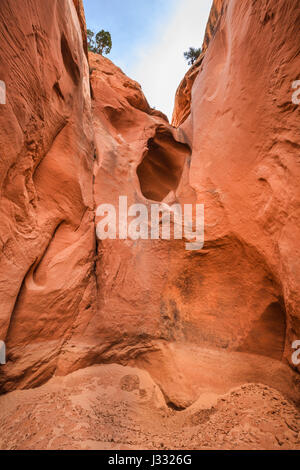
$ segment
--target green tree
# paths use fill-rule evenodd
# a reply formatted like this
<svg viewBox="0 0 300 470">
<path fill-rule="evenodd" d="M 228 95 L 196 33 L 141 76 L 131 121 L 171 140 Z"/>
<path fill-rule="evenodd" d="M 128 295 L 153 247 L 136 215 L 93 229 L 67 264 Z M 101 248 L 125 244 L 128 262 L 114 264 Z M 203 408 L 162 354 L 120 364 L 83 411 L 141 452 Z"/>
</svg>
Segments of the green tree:
<svg viewBox="0 0 300 470">
<path fill-rule="evenodd" d="M 185 52 L 184 51 L 184 56 L 186 60 L 187 60 L 189 65 L 193 65 L 202 52 L 201 48 L 197 49 L 197 48 L 190 47 L 189 51 Z"/>
<path fill-rule="evenodd" d="M 88 29 L 87 30 L 87 35 L 88 49 L 89 51 L 94 52 L 95 45 L 94 36 L 94 32 L 92 30 Z"/>
<path fill-rule="evenodd" d="M 109 32 L 102 30 L 96 34 L 95 41 L 95 48 L 94 52 L 103 55 L 103 53 L 105 54 L 109 54 L 111 50 L 112 46 L 112 42 L 111 35 Z"/>
</svg>

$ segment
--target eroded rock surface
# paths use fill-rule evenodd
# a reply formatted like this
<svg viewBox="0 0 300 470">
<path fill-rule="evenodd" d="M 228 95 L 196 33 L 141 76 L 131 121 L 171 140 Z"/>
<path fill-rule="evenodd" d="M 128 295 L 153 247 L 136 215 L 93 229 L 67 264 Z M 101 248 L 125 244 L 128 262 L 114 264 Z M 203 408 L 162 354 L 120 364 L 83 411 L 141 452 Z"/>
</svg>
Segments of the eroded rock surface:
<svg viewBox="0 0 300 470">
<path fill-rule="evenodd" d="M 2 0 L 0 7 L 0 28 L 3 54 L 0 59 L 0 77 L 7 85 L 7 105 L 0 107 L 1 172 L 0 285 L 1 290 L 0 339 L 7 341 L 8 363 L 0 368 L 1 393 L 0 404 L 1 448 L 299 448 L 299 371 L 291 362 L 293 340 L 300 338 L 299 290 L 300 271 L 299 262 L 299 106 L 292 104 L 292 82 L 299 77 L 298 35 L 300 16 L 295 0 L 264 1 L 215 0 L 205 37 L 202 55 L 178 88 L 172 127 L 162 112 L 151 109 L 140 87 L 109 60 L 94 54 L 87 55 L 84 13 L 80 0 L 31 0 L 23 16 L 24 0 Z M 119 205 L 119 196 L 127 196 L 128 205 L 142 203 L 149 209 L 152 203 L 205 204 L 205 245 L 202 251 L 186 251 L 185 240 L 97 240 L 95 210 L 101 203 Z"/>
<path fill-rule="evenodd" d="M 33 0 L 24 4 L 24 0 L 2 0 L 0 7 L 1 54 L 0 63 L 0 74 L 7 87 L 7 105 L 1 105 L 0 120 L 1 183 L 0 272 L 1 303 L 0 314 L 0 338 L 5 340 L 8 354 L 7 365 L 0 369 L 0 381 L 2 392 L 20 386 L 29 386 L 44 381 L 54 373 L 59 355 L 83 313 L 86 319 L 95 294 L 93 272 L 95 250 L 93 184 L 93 161 L 94 149 L 88 62 L 84 51 L 81 26 L 73 2 L 69 0 Z"/>
<path fill-rule="evenodd" d="M 91 367 L 71 374 L 66 377 L 55 378 L 40 388 L 32 390 L 16 391 L 0 398 L 1 413 L 0 420 L 1 433 L 0 438 L 0 449 L 19 450 L 53 450 L 60 449 L 83 450 L 178 449 L 189 450 L 198 449 L 300 449 L 300 416 L 296 408 L 285 400 L 283 396 L 275 390 L 258 384 L 250 384 L 233 389 L 224 395 L 204 394 L 187 410 L 178 412 L 167 406 L 160 390 L 147 373 L 137 368 L 123 367 L 115 364 Z"/>
<path fill-rule="evenodd" d="M 299 335 L 299 281 L 300 267 L 297 254 L 299 250 L 299 165 L 297 161 L 299 153 L 299 136 L 300 108 L 292 102 L 292 83 L 299 74 L 300 58 L 295 33 L 300 23 L 300 13 L 294 1 L 264 2 L 243 3 L 233 0 L 224 2 L 221 16 L 193 87 L 191 113 L 180 129 L 192 147 L 189 183 L 197 195 L 197 200 L 206 203 L 206 247 L 215 246 L 208 256 L 217 257 L 221 250 L 224 254 L 224 243 L 231 245 L 230 252 L 233 253 L 233 245 L 244 254 L 234 256 L 231 263 L 222 263 L 221 269 L 225 268 L 231 279 L 230 285 L 239 298 L 247 293 L 251 295 L 254 302 L 246 315 L 241 315 L 239 321 L 234 321 L 235 348 L 253 352 L 254 336 L 257 342 L 257 351 L 271 357 L 282 354 L 285 360 L 291 362 L 291 344 Z M 222 311 L 222 320 L 229 312 L 223 293 L 225 283 L 222 275 L 222 286 L 212 286 L 209 290 L 213 303 L 218 298 L 221 303 L 214 312 Z M 244 274 L 248 288 L 239 288 Z M 230 317 L 234 318 L 235 305 L 231 302 Z M 236 325 L 245 320 L 241 333 Z M 250 263 L 248 268 L 242 267 L 246 260 Z M 248 299 L 244 302 L 249 306 L 252 300 Z M 199 310 L 203 311 L 200 299 Z"/>
</svg>

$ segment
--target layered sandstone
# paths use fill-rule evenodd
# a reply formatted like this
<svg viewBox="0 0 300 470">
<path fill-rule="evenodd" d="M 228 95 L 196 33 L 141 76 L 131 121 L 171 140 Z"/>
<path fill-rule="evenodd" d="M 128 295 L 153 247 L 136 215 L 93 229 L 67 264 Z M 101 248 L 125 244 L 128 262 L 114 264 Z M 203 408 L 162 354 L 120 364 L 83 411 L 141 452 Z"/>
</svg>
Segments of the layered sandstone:
<svg viewBox="0 0 300 470">
<path fill-rule="evenodd" d="M 231 286 L 237 294 L 240 289 L 241 274 L 235 279 L 236 270 L 241 267 L 242 259 L 250 261 L 251 267 L 247 275 L 247 288 L 241 289 L 240 294 L 248 292 L 257 298 L 247 314 L 241 316 L 247 323 L 243 327 L 244 334 L 236 334 L 237 348 L 276 357 L 274 349 L 279 348 L 285 360 L 291 362 L 291 344 L 299 335 L 299 281 L 300 267 L 297 254 L 299 250 L 299 167 L 297 160 L 299 149 L 299 125 L 300 107 L 292 103 L 292 84 L 299 73 L 299 61 L 298 46 L 295 35 L 300 23 L 300 13 L 294 1 L 264 2 L 253 2 L 247 5 L 233 0 L 224 3 L 218 27 L 207 51 L 192 90 L 192 101 L 191 114 L 180 129 L 192 147 L 192 152 L 189 183 L 197 195 L 197 200 L 206 203 L 206 247 L 211 239 L 222 245 L 236 241 L 244 255 L 235 258 L 229 269 L 231 273 Z M 212 288 L 211 294 L 214 299 L 221 298 L 221 289 Z M 263 269 L 261 279 L 253 282 L 252 273 L 258 275 L 259 269 Z M 230 319 L 234 316 L 235 307 L 231 304 Z M 223 306 L 222 319 L 227 309 Z M 261 338 L 266 342 L 262 347 Z M 220 248 L 214 250 L 216 256 Z"/>
<path fill-rule="evenodd" d="M 0 79 L 6 81 L 8 104 L 0 108 L 1 163 L 2 167 L 0 284 L 1 288 L 0 336 L 7 344 L 8 362 L 0 368 L 1 392 L 42 386 L 35 390 L 18 390 L 0 397 L 0 425 L 4 435 L 0 448 L 143 448 L 188 448 L 294 448 L 299 447 L 299 420 L 295 406 L 299 405 L 299 371 L 291 362 L 293 340 L 300 338 L 299 288 L 300 270 L 297 254 L 299 250 L 299 106 L 292 104 L 292 82 L 298 78 L 299 60 L 297 37 L 300 15 L 294 0 L 242 2 L 238 0 L 215 1 L 208 24 L 202 55 L 178 88 L 172 127 L 162 113 L 151 109 L 138 83 L 129 78 L 107 58 L 93 54 L 86 56 L 85 23 L 81 0 L 32 0 L 26 16 L 20 16 L 21 0 L 3 0 L 0 6 L 0 30 L 5 46 L 0 62 Z M 202 251 L 186 251 L 185 240 L 97 240 L 95 210 L 102 203 L 118 205 L 120 196 L 127 196 L 128 203 L 165 204 L 201 203 L 205 205 L 205 245 Z M 28 440 L 17 434 L 14 422 L 21 426 Z M 126 426 L 126 434 L 121 436 L 119 429 Z"/>
<path fill-rule="evenodd" d="M 7 104 L 1 106 L 0 121 L 1 182 L 0 273 L 1 298 L 0 319 L 0 339 L 5 340 L 8 354 L 7 366 L 0 368 L 0 381 L 2 392 L 20 386 L 30 386 L 50 378 L 54 372 L 63 345 L 67 342 L 82 314 L 87 318 L 95 295 L 93 272 L 95 250 L 93 186 L 93 171 L 94 149 L 88 62 L 84 51 L 81 26 L 72 0 L 33 0 L 25 8 L 23 0 L 2 0 L 0 7 L 1 54 L 0 63 L 0 76 L 7 88 Z"/>
</svg>

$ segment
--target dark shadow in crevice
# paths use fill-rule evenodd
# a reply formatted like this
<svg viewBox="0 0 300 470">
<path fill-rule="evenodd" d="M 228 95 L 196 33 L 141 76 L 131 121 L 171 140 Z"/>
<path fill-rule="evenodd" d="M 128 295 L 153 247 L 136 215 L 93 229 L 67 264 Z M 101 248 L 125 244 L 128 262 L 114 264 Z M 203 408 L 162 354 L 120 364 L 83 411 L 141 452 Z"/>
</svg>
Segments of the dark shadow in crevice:
<svg viewBox="0 0 300 470">
<path fill-rule="evenodd" d="M 73 80 L 74 84 L 78 86 L 80 79 L 80 69 L 73 57 L 71 49 L 65 35 L 63 32 L 61 39 L 61 51 L 63 59 L 64 64 L 67 71 L 72 80 Z"/>
<path fill-rule="evenodd" d="M 149 139 L 147 152 L 137 169 L 137 173 L 139 180 L 142 193 L 148 199 L 157 201 L 161 201 L 168 195 L 171 190 L 176 191 L 181 179 L 185 161 L 191 154 L 190 148 L 185 144 L 180 143 L 175 140 L 172 134 L 168 129 L 162 128 L 158 128 L 154 137 Z"/>
<path fill-rule="evenodd" d="M 282 302 L 278 301 L 270 304 L 258 320 L 255 321 L 251 330 L 241 346 L 238 349 L 238 351 L 256 354 L 269 357 L 278 360 L 282 360 L 285 346 L 286 328 L 286 312 Z"/>
</svg>

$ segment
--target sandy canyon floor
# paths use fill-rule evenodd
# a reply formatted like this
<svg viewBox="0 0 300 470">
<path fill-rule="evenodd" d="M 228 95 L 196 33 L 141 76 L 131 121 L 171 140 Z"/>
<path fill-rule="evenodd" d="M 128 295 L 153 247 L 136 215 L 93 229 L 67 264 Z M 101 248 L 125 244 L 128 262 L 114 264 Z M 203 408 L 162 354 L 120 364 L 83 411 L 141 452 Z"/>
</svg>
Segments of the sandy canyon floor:
<svg viewBox="0 0 300 470">
<path fill-rule="evenodd" d="M 203 393 L 193 405 L 182 411 L 177 411 L 168 407 L 160 389 L 153 381 L 148 373 L 140 369 L 115 365 L 100 365 L 80 370 L 65 377 L 56 377 L 46 384 L 36 389 L 16 391 L 0 398 L 1 413 L 0 424 L 1 431 L 0 449 L 117 449 L 189 449 L 300 449 L 300 415 L 298 410 L 277 391 L 265 385 L 251 383 L 235 388 L 223 395 L 212 393 Z"/>
</svg>

